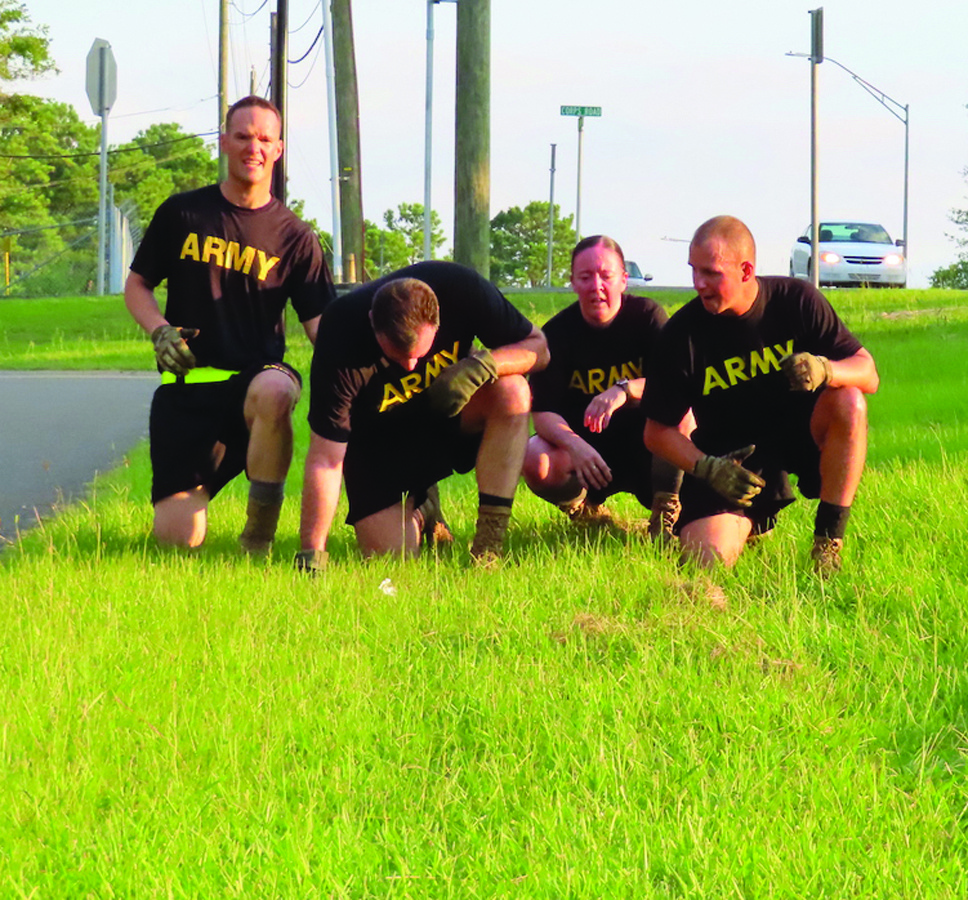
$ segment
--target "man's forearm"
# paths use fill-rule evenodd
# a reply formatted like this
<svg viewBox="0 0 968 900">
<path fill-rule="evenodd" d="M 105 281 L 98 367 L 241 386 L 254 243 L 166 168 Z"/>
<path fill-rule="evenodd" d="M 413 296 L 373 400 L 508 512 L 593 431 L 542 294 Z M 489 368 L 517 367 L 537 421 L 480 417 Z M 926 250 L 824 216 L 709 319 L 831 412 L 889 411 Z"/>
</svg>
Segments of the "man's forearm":
<svg viewBox="0 0 968 900">
<path fill-rule="evenodd" d="M 159 326 L 168 322 L 162 314 L 153 290 L 141 276 L 131 271 L 127 277 L 124 289 L 124 299 L 126 307 L 133 318 L 149 335 Z"/>
<path fill-rule="evenodd" d="M 301 549 L 306 550 L 324 550 L 337 508 L 342 477 L 342 464 L 345 446 L 325 441 L 312 433 L 305 467 L 300 526 Z"/>
<path fill-rule="evenodd" d="M 575 433 L 564 418 L 559 414 L 547 411 L 533 412 L 532 416 L 535 432 L 540 437 L 553 446 L 568 451 L 578 441 L 585 443 L 581 437 Z"/>
<path fill-rule="evenodd" d="M 865 348 L 856 354 L 843 360 L 830 360 L 832 375 L 830 387 L 856 387 L 864 393 L 871 394 L 875 393 L 879 386 L 879 378 L 873 358 Z"/>
<path fill-rule="evenodd" d="M 318 328 L 321 317 L 318 315 L 308 320 L 302 322 L 303 327 L 308 338 L 311 344 L 315 345 L 318 333 Z"/>
<path fill-rule="evenodd" d="M 704 455 L 694 443 L 677 428 L 665 425 L 649 418 L 646 423 L 644 434 L 644 439 L 647 449 L 652 453 L 666 460 L 687 473 L 692 473 L 696 464 Z"/>
<path fill-rule="evenodd" d="M 550 355 L 544 335 L 539 329 L 534 329 L 531 334 L 522 341 L 491 349 L 499 377 L 518 374 L 523 375 L 544 369 L 550 360 Z"/>
<path fill-rule="evenodd" d="M 338 501 L 341 476 L 341 468 L 336 470 L 317 466 L 311 467 L 307 464 L 303 488 L 300 530 L 301 548 L 305 550 L 324 550 L 333 521 Z"/>
</svg>

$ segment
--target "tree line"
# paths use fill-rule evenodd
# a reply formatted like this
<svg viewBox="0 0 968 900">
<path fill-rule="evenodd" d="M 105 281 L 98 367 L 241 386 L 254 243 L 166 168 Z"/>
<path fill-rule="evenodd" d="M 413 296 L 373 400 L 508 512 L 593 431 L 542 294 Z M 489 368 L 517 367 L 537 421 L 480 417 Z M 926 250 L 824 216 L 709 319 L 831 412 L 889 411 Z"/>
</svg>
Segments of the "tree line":
<svg viewBox="0 0 968 900">
<path fill-rule="evenodd" d="M 25 7 L 14 0 L 0 0 L 0 250 L 8 253 L 11 296 L 46 296 L 84 293 L 96 277 L 96 221 L 99 196 L 100 126 L 87 126 L 72 106 L 28 94 L 2 92 L 3 83 L 55 70 L 45 28 L 31 23 Z M 142 130 L 132 141 L 109 147 L 108 176 L 113 203 L 126 214 L 136 246 L 157 205 L 172 194 L 212 183 L 218 178 L 217 134 L 187 134 L 177 123 L 157 123 Z M 491 221 L 491 279 L 502 285 L 536 286 L 546 284 L 549 203 L 536 201 L 499 212 Z M 424 205 L 404 202 L 384 212 L 381 223 L 364 220 L 365 262 L 356 279 L 369 279 L 417 261 L 423 257 Z M 571 247 L 576 243 L 571 217 L 563 218 L 555 205 L 552 283 L 561 284 L 568 279 Z M 438 259 L 446 241 L 438 213 L 431 211 L 431 245 Z M 330 256 L 332 252 L 331 235 L 307 217 Z M 304 218 L 304 202 L 296 199 L 289 204 Z"/>
</svg>

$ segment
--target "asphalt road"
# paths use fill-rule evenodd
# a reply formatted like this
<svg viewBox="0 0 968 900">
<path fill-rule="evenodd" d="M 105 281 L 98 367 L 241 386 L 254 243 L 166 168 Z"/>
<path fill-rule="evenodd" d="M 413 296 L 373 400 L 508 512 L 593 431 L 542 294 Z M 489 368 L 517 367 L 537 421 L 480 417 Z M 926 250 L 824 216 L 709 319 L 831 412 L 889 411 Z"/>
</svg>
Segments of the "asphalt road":
<svg viewBox="0 0 968 900">
<path fill-rule="evenodd" d="M 157 374 L 84 373 L 72 372 L 0 372 L 0 550 L 20 532 L 50 515 L 53 505 L 80 499 L 95 475 L 111 469 L 138 440 L 147 435 L 150 399 L 159 381 Z"/>
</svg>

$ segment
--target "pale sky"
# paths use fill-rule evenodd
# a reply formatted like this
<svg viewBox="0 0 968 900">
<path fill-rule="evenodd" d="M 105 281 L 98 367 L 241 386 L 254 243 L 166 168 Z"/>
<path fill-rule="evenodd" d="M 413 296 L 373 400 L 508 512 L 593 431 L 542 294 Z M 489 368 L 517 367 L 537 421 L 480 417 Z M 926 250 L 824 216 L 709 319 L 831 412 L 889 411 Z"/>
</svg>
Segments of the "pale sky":
<svg viewBox="0 0 968 900">
<path fill-rule="evenodd" d="M 491 212 L 550 198 L 550 144 L 558 144 L 554 194 L 565 215 L 575 212 L 577 189 L 577 119 L 560 116 L 561 105 L 601 106 L 602 117 L 585 119 L 581 205 L 582 234 L 609 233 L 658 285 L 689 285 L 686 242 L 700 223 L 715 214 L 733 214 L 747 221 L 759 245 L 759 274 L 787 274 L 791 246 L 810 219 L 810 62 L 785 53 L 810 51 L 810 3 L 787 0 L 701 0 L 661 4 L 638 0 L 492 0 Z M 931 271 L 956 259 L 948 210 L 968 205 L 963 171 L 968 164 L 968 72 L 964 63 L 968 5 L 934 0 L 913 5 L 895 0 L 833 0 L 824 4 L 825 53 L 910 110 L 909 285 L 925 288 Z M 97 6 L 53 0 L 24 0 L 34 23 L 47 25 L 60 74 L 14 85 L 16 90 L 72 103 L 86 122 L 96 124 L 84 91 L 85 59 L 95 37 L 110 41 L 118 69 L 118 97 L 108 123 L 109 143 L 119 144 L 154 122 L 175 121 L 194 133 L 217 128 L 217 0 L 134 0 Z M 379 223 L 386 208 L 423 200 L 426 7 L 424 0 L 355 0 L 353 9 L 361 103 L 362 180 L 365 216 Z M 819 216 L 880 222 L 896 238 L 903 229 L 904 125 L 829 60 L 819 67 Z M 290 196 L 306 200 L 306 212 L 332 231 L 323 41 L 304 63 L 291 67 L 287 154 Z M 441 215 L 449 246 L 453 235 L 454 3 L 435 6 L 433 206 Z M 235 0 L 230 9 L 231 43 L 230 102 L 248 92 L 250 69 L 255 66 L 259 93 L 267 91 L 269 15 L 276 0 Z M 322 23 L 322 12 L 314 0 L 290 0 L 290 60 L 304 55 Z"/>
</svg>

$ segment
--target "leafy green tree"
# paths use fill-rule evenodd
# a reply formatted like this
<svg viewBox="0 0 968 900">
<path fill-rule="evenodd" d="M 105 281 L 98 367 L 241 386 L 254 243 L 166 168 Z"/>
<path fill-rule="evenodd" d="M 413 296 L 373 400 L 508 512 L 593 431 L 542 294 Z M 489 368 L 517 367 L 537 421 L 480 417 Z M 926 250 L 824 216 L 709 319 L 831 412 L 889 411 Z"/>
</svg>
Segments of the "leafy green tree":
<svg viewBox="0 0 968 900">
<path fill-rule="evenodd" d="M 948 235 L 959 249 L 956 261 L 949 266 L 939 268 L 931 275 L 929 280 L 932 287 L 968 289 L 968 237 L 955 235 Z M 948 215 L 950 220 L 962 234 L 968 233 L 968 209 L 950 209 Z M 961 172 L 964 177 L 968 178 L 968 167 Z"/>
<path fill-rule="evenodd" d="M 407 250 L 407 259 L 404 265 L 411 264 L 423 259 L 424 225 L 424 206 L 420 203 L 400 203 L 396 210 L 385 210 L 384 221 L 389 232 L 397 233 L 403 236 Z M 431 243 L 432 255 L 436 258 L 438 249 L 443 246 L 445 240 L 439 216 L 435 211 L 431 210 Z"/>
<path fill-rule="evenodd" d="M 49 53 L 49 41 L 46 27 L 32 25 L 26 6 L 12 0 L 0 0 L 0 81 L 8 81 L 35 76 L 55 69 L 54 62 Z"/>
<path fill-rule="evenodd" d="M 305 201 L 301 199 L 290 199 L 287 204 L 293 213 L 311 227 L 318 237 L 322 246 L 327 264 L 332 272 L 333 266 L 333 244 L 332 235 L 321 227 L 316 220 L 305 215 Z"/>
<path fill-rule="evenodd" d="M 365 232 L 366 274 L 367 279 L 377 278 L 410 264 L 411 260 L 407 239 L 402 232 L 383 229 L 369 220 L 365 220 Z M 421 257 L 422 255 L 422 232 L 421 234 Z"/>
<path fill-rule="evenodd" d="M 70 282 L 63 285 L 64 291 L 81 293 L 95 265 L 92 250 L 98 199 L 98 131 L 82 123 L 72 106 L 32 96 L 15 94 L 4 97 L 0 115 L 0 233 L 10 234 L 13 277 L 16 282 L 58 260 L 57 267 Z M 36 277 L 18 293 L 39 291 Z"/>
<path fill-rule="evenodd" d="M 497 284 L 535 287 L 547 283 L 549 203 L 545 201 L 533 201 L 523 208 L 512 207 L 497 214 L 491 221 L 491 251 L 490 276 Z M 570 276 L 570 254 L 577 240 L 572 224 L 572 215 L 561 219 L 559 207 L 555 204 L 553 225 L 554 245 L 552 257 L 552 285 L 566 284 Z"/>
<path fill-rule="evenodd" d="M 959 289 L 963 290 L 968 289 L 968 256 L 962 255 L 960 259 L 951 265 L 935 270 L 930 277 L 930 286 L 937 288 Z"/>
<path fill-rule="evenodd" d="M 132 200 L 137 213 L 134 229 L 145 228 L 156 208 L 172 194 L 194 189 L 215 182 L 218 176 L 218 161 L 201 136 L 186 134 L 176 123 L 153 124 L 137 135 L 133 140 L 114 149 L 111 154 L 109 177 L 115 188 L 115 201 Z"/>
</svg>

